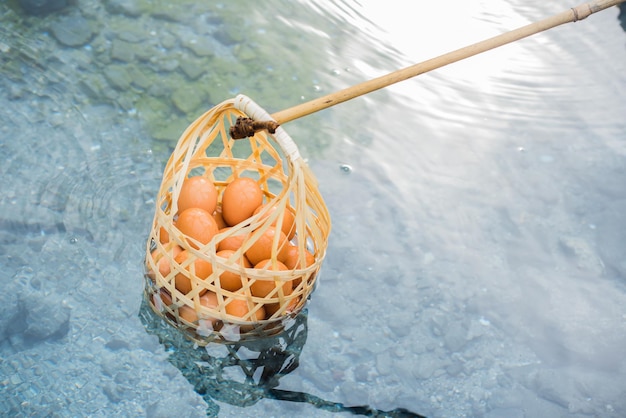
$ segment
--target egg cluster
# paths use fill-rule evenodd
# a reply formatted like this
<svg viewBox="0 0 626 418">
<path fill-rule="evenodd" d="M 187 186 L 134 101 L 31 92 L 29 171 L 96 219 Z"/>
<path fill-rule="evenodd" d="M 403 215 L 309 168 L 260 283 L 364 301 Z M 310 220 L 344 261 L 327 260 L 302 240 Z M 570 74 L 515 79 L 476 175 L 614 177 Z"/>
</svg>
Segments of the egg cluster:
<svg viewBox="0 0 626 418">
<path fill-rule="evenodd" d="M 248 293 L 257 298 L 274 297 L 280 293 L 289 304 L 283 311 L 290 312 L 297 306 L 298 298 L 285 299 L 297 288 L 301 281 L 299 277 L 291 280 L 267 279 L 254 279 L 249 281 L 236 271 L 242 272 L 246 269 L 256 269 L 268 271 L 290 270 L 308 267 L 315 263 L 315 256 L 308 251 L 301 257 L 299 247 L 293 242 L 296 231 L 294 212 L 287 207 L 270 226 L 265 225 L 261 234 L 255 230 L 244 233 L 229 235 L 217 242 L 214 255 L 243 268 L 222 271 L 219 275 L 214 274 L 214 266 L 208 261 L 197 256 L 193 262 L 187 262 L 191 252 L 171 242 L 169 233 L 161 226 L 158 239 L 164 247 L 169 248 L 171 257 L 165 257 L 157 248 L 150 253 L 161 276 L 166 277 L 175 272 L 174 281 L 175 289 L 183 295 L 193 291 L 193 276 L 201 280 L 210 280 L 213 287 L 230 292 L 235 296 L 240 292 L 243 296 L 225 298 L 223 307 L 226 314 L 246 320 L 257 321 L 271 318 L 282 306 L 278 303 L 257 304 L 250 310 L 251 305 L 243 295 L 246 282 Z M 223 189 L 220 202 L 218 188 L 209 180 L 201 175 L 184 179 L 177 201 L 177 212 L 174 218 L 174 226 L 182 235 L 188 246 L 198 250 L 211 241 L 215 235 L 237 226 L 250 224 L 250 218 L 260 214 L 259 222 L 270 216 L 277 208 L 264 201 L 264 193 L 254 179 L 246 177 L 236 178 Z M 198 293 L 200 304 L 210 309 L 217 309 L 219 302 L 216 292 L 204 288 Z M 178 308 L 179 316 L 189 322 L 198 321 L 196 310 L 189 306 L 183 305 Z M 160 290 L 161 301 L 168 306 L 172 304 L 172 295 L 165 289 Z M 246 246 L 245 251 L 237 251 L 251 238 L 254 233 L 254 242 Z M 155 280 L 155 273 L 148 270 L 148 276 Z M 301 267 L 301 260 L 305 261 L 305 266 Z"/>
</svg>

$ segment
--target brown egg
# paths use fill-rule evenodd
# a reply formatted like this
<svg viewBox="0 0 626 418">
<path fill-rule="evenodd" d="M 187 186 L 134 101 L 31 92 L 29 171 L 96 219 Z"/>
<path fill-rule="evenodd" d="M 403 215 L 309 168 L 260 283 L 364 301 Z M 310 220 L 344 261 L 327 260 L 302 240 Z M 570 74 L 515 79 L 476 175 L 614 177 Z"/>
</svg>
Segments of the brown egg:
<svg viewBox="0 0 626 418">
<path fill-rule="evenodd" d="M 254 266 L 263 260 L 272 258 L 272 252 L 273 242 L 277 229 L 270 226 L 264 232 L 250 247 L 245 253 L 246 256 Z M 282 231 L 278 230 L 279 234 L 276 259 L 282 262 L 288 245 L 288 241 L 286 236 Z"/>
<path fill-rule="evenodd" d="M 294 312 L 297 307 L 297 306 L 300 301 L 301 297 L 297 297 L 293 299 L 292 299 L 285 311 L 286 314 Z"/>
<path fill-rule="evenodd" d="M 156 249 L 151 252 L 151 256 L 155 262 L 161 276 L 165 277 L 171 272 L 171 268 L 170 261 L 171 257 L 175 257 L 183 250 L 179 245 L 174 245 L 170 251 L 170 256 L 167 256 L 160 253 L 159 249 Z M 148 272 L 147 274 L 154 283 L 155 281 L 155 275 L 148 265 Z"/>
<path fill-rule="evenodd" d="M 291 270 L 298 268 L 300 268 L 300 254 L 299 249 L 297 245 L 289 245 L 285 251 L 284 256 L 284 264 Z M 309 251 L 305 249 L 305 268 L 310 266 L 315 263 L 315 258 Z"/>
<path fill-rule="evenodd" d="M 198 321 L 199 319 L 206 320 L 210 321 L 212 325 L 216 323 L 218 319 L 209 317 L 205 317 L 199 318 L 198 313 L 194 308 L 186 305 L 184 305 L 178 308 L 179 316 L 185 320 L 191 323 Z M 200 304 L 209 308 L 215 308 L 217 305 L 217 296 L 212 292 L 208 292 L 200 297 Z"/>
<path fill-rule="evenodd" d="M 198 320 L 198 317 L 196 311 L 192 308 L 186 305 L 183 305 L 178 308 L 179 317 L 189 322 L 194 322 Z"/>
<path fill-rule="evenodd" d="M 231 298 L 225 306 L 226 313 L 240 318 L 244 318 L 249 320 L 247 317 L 250 311 L 248 304 L 246 300 L 240 299 Z M 255 320 L 259 321 L 265 319 L 265 311 L 263 305 L 257 310 L 254 312 Z"/>
<path fill-rule="evenodd" d="M 153 304 L 156 309 L 161 312 L 166 314 L 167 318 L 173 319 L 172 314 L 165 308 L 172 305 L 172 299 L 170 294 L 168 290 L 164 288 L 160 288 L 153 296 Z"/>
<path fill-rule="evenodd" d="M 178 214 L 189 208 L 200 208 L 205 210 L 212 215 L 216 208 L 218 195 L 217 190 L 212 182 L 205 178 L 200 176 L 196 176 L 185 179 L 181 188 L 177 203 L 178 203 Z"/>
<path fill-rule="evenodd" d="M 220 276 L 220 284 L 221 288 L 227 290 L 232 291 L 236 291 L 242 287 L 242 280 L 241 275 L 228 271 L 224 271 Z M 235 251 L 231 250 L 217 251 L 216 255 L 223 258 L 230 258 Z M 240 265 L 247 268 L 252 267 L 251 263 L 249 261 L 246 257 L 242 255 L 238 261 Z"/>
<path fill-rule="evenodd" d="M 247 236 L 243 234 L 238 235 L 234 235 L 226 238 L 222 240 L 217 243 L 217 251 L 230 250 L 234 251 L 240 248 L 244 241 Z M 220 233 L 225 231 L 229 228 L 224 228 L 219 231 Z"/>
<path fill-rule="evenodd" d="M 269 319 L 280 309 L 280 303 L 273 303 L 271 304 L 265 304 L 264 306 L 266 314 L 266 318 Z M 300 299 L 299 297 L 295 297 L 289 302 L 287 307 L 283 313 L 284 314 L 288 314 L 294 311 Z"/>
<path fill-rule="evenodd" d="M 296 232 L 295 223 L 295 219 L 293 213 L 287 208 L 284 212 L 283 218 L 282 220 L 281 229 L 285 234 L 290 241 L 293 238 Z M 260 206 L 254 211 L 253 215 L 257 214 L 264 210 L 270 203 L 265 203 Z M 276 206 L 272 206 L 268 211 L 266 215 L 261 219 L 263 219 L 271 215 L 277 208 Z M 273 224 L 272 222 L 272 226 L 276 226 L 280 219 L 280 215 Z"/>
<path fill-rule="evenodd" d="M 199 208 L 189 208 L 181 213 L 175 223 L 175 226 L 185 235 L 198 241 L 203 244 L 207 244 L 218 231 L 217 225 L 212 215 L 208 212 Z M 199 248 L 196 244 L 190 241 L 188 243 L 195 248 Z"/>
<path fill-rule="evenodd" d="M 210 309 L 216 309 L 218 305 L 218 301 L 217 296 L 214 292 L 208 291 L 200 297 L 200 304 Z M 207 315 L 201 313 L 200 317 L 201 321 L 206 320 L 210 322 L 212 329 L 218 321 L 218 319 L 214 317 L 210 316 L 205 316 Z M 206 326 L 206 324 L 203 325 Z M 202 325 L 204 324 L 199 324 Z"/>
<path fill-rule="evenodd" d="M 175 286 L 177 290 L 184 294 L 189 293 L 192 289 L 192 283 L 190 279 L 192 273 L 191 264 L 185 268 L 186 272 L 182 272 L 175 275 Z M 198 258 L 196 258 L 193 263 L 196 277 L 202 280 L 204 280 L 212 274 L 212 266 L 208 261 Z M 178 264 L 182 264 L 189 257 L 189 253 L 186 249 L 177 255 L 174 259 Z M 204 289 L 199 292 L 201 295 L 207 291 Z"/>
<path fill-rule="evenodd" d="M 219 204 L 213 215 L 219 230 L 220 230 L 229 226 L 226 223 L 223 218 L 221 206 Z"/>
<path fill-rule="evenodd" d="M 218 306 L 218 302 L 217 295 L 213 292 L 208 290 L 205 294 L 200 297 L 200 304 L 208 308 L 215 308 Z"/>
<path fill-rule="evenodd" d="M 253 296 L 261 297 L 265 297 L 274 291 L 278 287 L 282 285 L 283 295 L 287 296 L 291 294 L 293 290 L 293 284 L 291 280 L 284 281 L 275 279 L 255 279 L 255 281 L 251 284 L 250 289 Z M 267 259 L 262 261 L 254 266 L 255 269 L 265 269 L 273 271 L 285 270 L 289 269 L 282 263 L 276 260 L 275 265 L 271 260 Z M 277 297 L 276 293 L 271 297 Z"/>
<path fill-rule="evenodd" d="M 284 264 L 291 270 L 301 268 L 300 265 L 299 248 L 295 245 L 290 245 L 285 252 Z M 315 258 L 309 251 L 305 249 L 305 268 L 310 266 L 315 263 Z M 298 277 L 293 280 L 293 285 L 294 289 L 298 287 L 302 280 L 302 277 Z"/>
<path fill-rule="evenodd" d="M 160 288 L 153 296 L 153 302 L 157 309 L 161 310 L 163 310 L 159 308 L 164 306 L 168 306 L 172 304 L 172 299 L 170 293 L 164 288 Z"/>
<path fill-rule="evenodd" d="M 223 193 L 222 200 L 222 215 L 225 221 L 229 226 L 233 226 L 249 218 L 253 213 L 263 202 L 263 193 L 260 187 L 255 180 L 245 177 L 240 177 L 228 184 Z"/>
<path fill-rule="evenodd" d="M 159 242 L 160 240 L 161 244 L 165 244 L 169 242 L 169 234 L 166 229 L 162 226 L 159 229 Z"/>
</svg>

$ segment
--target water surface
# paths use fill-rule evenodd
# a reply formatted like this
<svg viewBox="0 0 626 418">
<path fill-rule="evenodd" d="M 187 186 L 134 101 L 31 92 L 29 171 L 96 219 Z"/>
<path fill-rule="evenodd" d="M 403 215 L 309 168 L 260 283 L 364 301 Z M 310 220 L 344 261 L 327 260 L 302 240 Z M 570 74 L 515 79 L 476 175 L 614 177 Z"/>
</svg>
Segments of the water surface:
<svg viewBox="0 0 626 418">
<path fill-rule="evenodd" d="M 7 2 L 0 4 L 1 137 L 0 262 L 3 291 L 0 301 L 0 412 L 14 416 L 206 416 L 349 416 L 384 411 L 440 417 L 624 416 L 626 412 L 626 298 L 625 277 L 626 37 L 615 8 L 421 76 L 285 125 L 318 177 L 334 223 L 328 251 L 317 289 L 296 332 L 268 347 L 243 348 L 233 353 L 220 346 L 201 353 L 146 317 L 142 308 L 142 258 L 162 169 L 182 129 L 204 110 L 241 91 L 272 112 L 469 44 L 562 11 L 567 6 L 553 2 L 500 0 L 428 4 L 410 13 L 401 1 L 354 1 L 292 2 L 277 0 L 252 8 L 240 1 L 211 5 L 86 1 L 49 15 L 29 16 Z M 79 22 L 70 41 L 60 31 L 68 22 Z"/>
</svg>

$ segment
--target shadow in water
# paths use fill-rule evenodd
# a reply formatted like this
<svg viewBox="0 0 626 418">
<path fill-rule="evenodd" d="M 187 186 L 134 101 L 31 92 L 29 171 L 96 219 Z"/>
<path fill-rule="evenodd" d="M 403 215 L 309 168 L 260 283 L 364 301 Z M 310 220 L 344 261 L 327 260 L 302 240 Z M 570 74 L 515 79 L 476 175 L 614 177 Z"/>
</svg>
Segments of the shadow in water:
<svg viewBox="0 0 626 418">
<path fill-rule="evenodd" d="M 218 416 L 219 408 L 215 401 L 223 402 L 240 407 L 250 406 L 263 399 L 308 403 L 320 409 L 331 412 L 348 412 L 358 415 L 377 417 L 424 417 L 402 408 L 386 411 L 382 411 L 366 406 L 346 406 L 340 403 L 325 400 L 307 393 L 277 389 L 280 378 L 290 373 L 299 366 L 299 357 L 307 338 L 307 314 L 306 309 L 298 315 L 292 326 L 280 334 L 269 338 L 234 344 L 210 344 L 204 348 L 197 346 L 155 314 L 144 298 L 139 315 L 148 333 L 156 336 L 169 354 L 168 361 L 178 368 L 186 379 L 192 384 L 196 392 L 201 395 L 209 406 L 207 416 Z"/>
</svg>

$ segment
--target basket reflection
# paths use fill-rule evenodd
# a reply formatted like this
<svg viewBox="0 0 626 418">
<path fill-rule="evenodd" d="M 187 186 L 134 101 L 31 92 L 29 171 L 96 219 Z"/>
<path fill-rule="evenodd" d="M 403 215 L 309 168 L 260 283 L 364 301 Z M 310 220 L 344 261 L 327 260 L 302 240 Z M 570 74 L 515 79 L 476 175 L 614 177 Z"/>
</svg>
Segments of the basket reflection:
<svg viewBox="0 0 626 418">
<path fill-rule="evenodd" d="M 231 344 L 212 343 L 205 346 L 199 346 L 156 314 L 144 296 L 139 316 L 147 332 L 158 337 L 165 350 L 169 354 L 168 361 L 180 370 L 183 375 L 208 404 L 207 416 L 219 416 L 219 406 L 216 402 L 222 402 L 241 407 L 250 407 L 262 399 L 272 399 L 284 401 L 308 403 L 320 409 L 331 412 L 345 412 L 357 415 L 379 417 L 424 417 L 400 407 L 391 411 L 381 411 L 368 406 L 346 406 L 340 403 L 328 401 L 307 393 L 278 389 L 280 379 L 295 370 L 299 364 L 299 358 L 307 338 L 307 311 L 305 307 L 281 333 L 265 338 Z"/>
<path fill-rule="evenodd" d="M 160 342 L 169 354 L 168 360 L 179 369 L 186 379 L 193 385 L 196 392 L 203 396 L 210 408 L 218 408 L 214 401 L 219 401 L 242 407 L 250 406 L 264 398 L 268 398 L 268 390 L 278 386 L 280 378 L 298 367 L 299 356 L 307 337 L 307 312 L 302 312 L 295 317 L 293 322 L 279 334 L 266 338 L 232 344 L 210 344 L 204 347 L 200 347 L 157 315 L 144 297 L 139 316 L 147 332 L 158 337 Z"/>
</svg>

